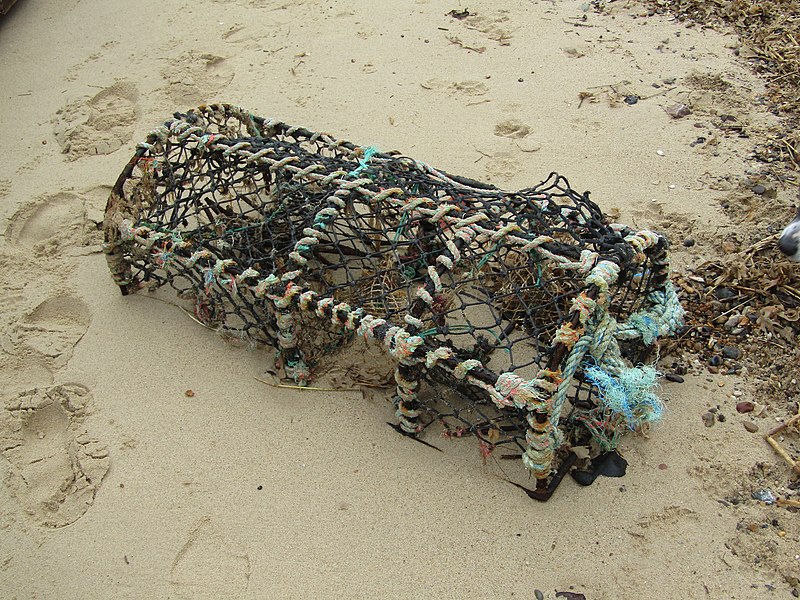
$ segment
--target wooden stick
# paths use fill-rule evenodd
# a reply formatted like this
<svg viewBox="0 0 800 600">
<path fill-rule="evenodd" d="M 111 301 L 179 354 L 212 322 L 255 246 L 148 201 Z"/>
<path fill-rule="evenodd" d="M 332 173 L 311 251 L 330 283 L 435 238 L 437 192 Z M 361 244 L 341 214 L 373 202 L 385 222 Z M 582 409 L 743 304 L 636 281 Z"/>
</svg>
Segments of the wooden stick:
<svg viewBox="0 0 800 600">
<path fill-rule="evenodd" d="M 363 392 L 363 390 L 359 388 L 324 388 L 308 386 L 304 386 L 284 384 L 277 384 L 255 377 L 253 378 L 258 381 L 275 388 L 294 389 L 304 391 L 314 391 L 337 392 Z"/>
<path fill-rule="evenodd" d="M 767 433 L 764 437 L 767 442 L 774 449 L 776 453 L 788 463 L 794 472 L 800 475 L 800 461 L 797 461 L 772 437 L 792 426 L 797 422 L 800 421 L 800 413 L 799 413 L 788 420 L 787 421 L 777 426 Z"/>
</svg>

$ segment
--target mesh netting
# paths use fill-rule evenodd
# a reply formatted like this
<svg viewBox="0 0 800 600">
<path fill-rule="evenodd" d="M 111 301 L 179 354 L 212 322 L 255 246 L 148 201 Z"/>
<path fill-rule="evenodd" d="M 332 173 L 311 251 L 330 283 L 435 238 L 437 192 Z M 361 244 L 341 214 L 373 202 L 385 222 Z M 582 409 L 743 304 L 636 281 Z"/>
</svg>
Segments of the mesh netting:
<svg viewBox="0 0 800 600">
<path fill-rule="evenodd" d="M 304 384 L 332 353 L 351 346 L 357 336 L 380 343 L 395 365 L 397 418 L 400 430 L 415 436 L 435 423 L 446 436 L 476 435 L 485 454 L 500 446 L 520 458 L 539 480 L 548 478 L 561 451 L 592 436 L 603 449 L 613 448 L 620 433 L 640 427 L 657 416 L 658 404 L 626 383 L 649 346 L 679 326 L 682 312 L 668 280 L 667 240 L 658 235 L 610 223 L 586 194 L 578 194 L 556 173 L 537 186 L 513 192 L 445 173 L 411 158 L 364 148 L 333 137 L 261 118 L 229 105 L 210 105 L 176 116 L 151 134 L 122 172 L 109 199 L 105 224 L 107 257 L 114 277 L 123 292 L 168 285 L 192 305 L 197 318 L 225 335 L 278 348 L 286 375 Z M 586 376 L 589 366 L 609 377 Z"/>
</svg>

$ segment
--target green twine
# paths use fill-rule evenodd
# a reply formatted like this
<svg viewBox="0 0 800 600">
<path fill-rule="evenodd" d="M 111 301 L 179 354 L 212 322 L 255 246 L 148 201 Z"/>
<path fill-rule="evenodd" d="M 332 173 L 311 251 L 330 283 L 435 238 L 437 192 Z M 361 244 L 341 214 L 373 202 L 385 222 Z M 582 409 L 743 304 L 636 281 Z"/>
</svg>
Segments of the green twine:
<svg viewBox="0 0 800 600">
<path fill-rule="evenodd" d="M 469 326 L 463 325 L 454 325 L 448 327 L 448 331 L 454 333 L 471 333 L 473 329 Z M 432 328 L 419 333 L 415 334 L 423 338 L 428 336 L 437 334 L 439 332 L 439 328 Z"/>
<path fill-rule="evenodd" d="M 542 280 L 541 282 L 543 270 L 540 261 L 536 261 L 535 264 L 537 271 L 536 280 L 534 284 L 535 287 L 540 288 L 542 287 Z"/>
<path fill-rule="evenodd" d="M 370 146 L 365 149 L 363 158 L 359 160 L 359 166 L 355 169 L 349 172 L 347 176 L 354 177 L 358 177 L 362 171 L 368 168 L 368 164 L 371 159 L 378 151 L 375 147 Z"/>
<path fill-rule="evenodd" d="M 492 250 L 482 257 L 477 266 L 477 271 L 479 272 L 487 262 L 491 259 L 498 248 L 502 242 L 497 242 Z"/>
<path fill-rule="evenodd" d="M 228 229 L 223 232 L 223 235 L 245 231 L 255 229 L 263 228 L 265 223 L 257 223 L 257 224 L 238 227 L 236 228 Z"/>
<path fill-rule="evenodd" d="M 393 243 L 397 243 L 400 237 L 403 233 L 408 219 L 408 213 L 403 213 L 393 240 Z"/>
<path fill-rule="evenodd" d="M 252 128 L 252 135 L 256 135 L 260 136 L 264 135 L 260 128 L 257 124 L 255 117 L 252 113 L 248 113 L 250 124 Z"/>
<path fill-rule="evenodd" d="M 416 277 L 417 270 L 411 265 L 407 265 L 399 269 L 400 273 L 404 280 L 404 282 L 409 282 L 413 281 Z"/>
<path fill-rule="evenodd" d="M 485 254 L 478 263 L 475 273 L 480 272 L 484 266 L 493 256 L 502 243 L 501 240 L 495 244 L 494 248 Z M 538 288 L 541 287 L 541 279 L 543 271 L 541 264 L 541 260 L 536 260 L 534 263 L 537 270 L 536 280 L 534 286 Z"/>
<path fill-rule="evenodd" d="M 456 334 L 461 333 L 474 333 L 475 329 L 473 327 L 465 325 L 453 325 L 447 327 L 447 332 Z M 438 327 L 434 328 L 431 328 L 415 334 L 416 335 L 423 338 L 441 333 Z M 487 329 L 482 331 L 484 331 L 496 339 L 498 343 L 502 344 L 503 340 L 500 336 L 490 329 Z M 507 347 L 501 348 L 511 355 L 511 349 Z"/>
</svg>

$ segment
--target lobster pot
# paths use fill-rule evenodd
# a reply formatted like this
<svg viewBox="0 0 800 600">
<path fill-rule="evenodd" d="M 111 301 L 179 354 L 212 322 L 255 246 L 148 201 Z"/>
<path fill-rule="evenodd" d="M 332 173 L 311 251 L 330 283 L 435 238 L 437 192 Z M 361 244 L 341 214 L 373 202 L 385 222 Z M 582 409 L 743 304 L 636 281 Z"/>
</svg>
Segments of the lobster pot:
<svg viewBox="0 0 800 600">
<path fill-rule="evenodd" d="M 105 222 L 106 252 L 112 275 L 123 293 L 169 286 L 191 306 L 198 319 L 226 336 L 277 348 L 287 376 L 304 385 L 333 353 L 366 341 L 381 349 L 394 366 L 396 423 L 403 432 L 416 436 L 432 426 L 446 437 L 476 436 L 485 455 L 501 447 L 506 455 L 517 456 L 539 481 L 549 478 L 570 446 L 593 439 L 597 450 L 613 449 L 620 434 L 658 418 L 660 403 L 652 391 L 654 371 L 640 362 L 659 337 L 672 334 L 681 324 L 682 311 L 670 284 L 666 238 L 609 222 L 588 195 L 574 192 L 564 178 L 554 173 L 539 185 L 512 193 L 444 172 L 407 157 L 363 147 L 319 133 L 254 116 L 230 105 L 207 105 L 171 119 L 151 133 L 122 172 L 109 199 Z"/>
</svg>

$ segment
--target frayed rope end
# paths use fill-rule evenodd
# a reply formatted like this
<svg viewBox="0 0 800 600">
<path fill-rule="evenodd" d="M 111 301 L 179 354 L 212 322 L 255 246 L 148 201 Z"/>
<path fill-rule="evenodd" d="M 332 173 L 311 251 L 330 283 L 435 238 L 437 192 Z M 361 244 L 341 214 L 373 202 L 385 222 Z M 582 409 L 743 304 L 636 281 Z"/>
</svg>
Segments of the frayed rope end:
<svg viewBox="0 0 800 600">
<path fill-rule="evenodd" d="M 613 376 L 598 366 L 592 365 L 584 369 L 585 376 L 598 388 L 599 397 L 604 406 L 614 415 L 622 416 L 630 429 L 634 430 L 646 424 L 660 419 L 664 408 L 663 403 L 654 391 L 657 386 L 656 380 L 659 375 L 655 368 L 648 366 L 635 367 L 622 369 L 618 377 Z"/>
</svg>

